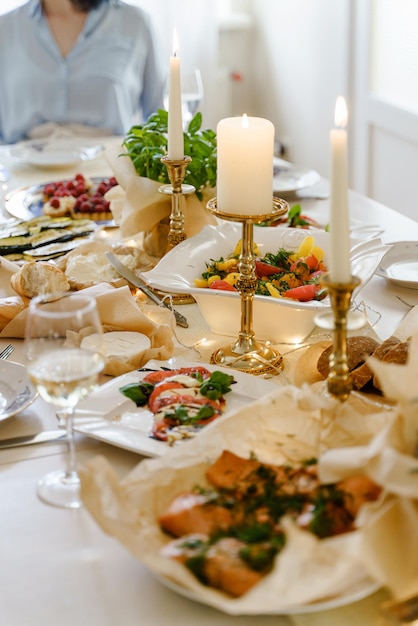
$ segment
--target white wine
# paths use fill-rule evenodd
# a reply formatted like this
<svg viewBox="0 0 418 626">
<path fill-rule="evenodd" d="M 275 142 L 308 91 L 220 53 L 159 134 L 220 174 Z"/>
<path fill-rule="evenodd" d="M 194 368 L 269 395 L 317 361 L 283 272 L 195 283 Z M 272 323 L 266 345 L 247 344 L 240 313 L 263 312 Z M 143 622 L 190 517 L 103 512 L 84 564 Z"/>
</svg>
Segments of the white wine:
<svg viewBox="0 0 418 626">
<path fill-rule="evenodd" d="M 82 349 L 74 348 L 51 352 L 42 355 L 28 366 L 28 375 L 36 386 L 42 398 L 58 407 L 63 408 L 75 407 L 79 400 L 90 392 L 97 383 L 99 373 L 104 368 L 104 362 L 100 355 Z"/>
</svg>

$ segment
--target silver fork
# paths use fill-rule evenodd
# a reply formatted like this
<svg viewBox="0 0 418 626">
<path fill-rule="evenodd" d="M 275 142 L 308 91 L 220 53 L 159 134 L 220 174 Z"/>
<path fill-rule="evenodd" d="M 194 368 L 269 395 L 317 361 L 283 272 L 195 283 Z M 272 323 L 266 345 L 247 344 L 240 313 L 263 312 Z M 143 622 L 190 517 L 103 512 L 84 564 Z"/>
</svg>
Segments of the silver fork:
<svg viewBox="0 0 418 626">
<path fill-rule="evenodd" d="M 0 359 L 7 359 L 13 351 L 14 350 L 14 346 L 12 344 L 8 344 L 0 353 Z"/>
</svg>

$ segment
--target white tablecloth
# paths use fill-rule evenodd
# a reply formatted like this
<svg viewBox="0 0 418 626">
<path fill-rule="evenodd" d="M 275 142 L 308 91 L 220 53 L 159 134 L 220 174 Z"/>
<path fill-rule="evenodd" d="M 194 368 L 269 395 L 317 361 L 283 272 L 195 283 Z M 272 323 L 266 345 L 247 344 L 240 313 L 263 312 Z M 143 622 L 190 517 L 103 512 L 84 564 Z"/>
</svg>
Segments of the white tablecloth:
<svg viewBox="0 0 418 626">
<path fill-rule="evenodd" d="M 0 517 L 1 521 L 0 622 L 2 626 L 72 626 L 77 623 L 92 626 L 143 626 L 187 625 L 294 626 L 373 626 L 379 625 L 378 606 L 387 593 L 381 591 L 366 599 L 346 607 L 324 612 L 290 616 L 240 617 L 228 616 L 179 596 L 167 589 L 158 581 L 117 542 L 103 534 L 85 510 L 69 511 L 56 509 L 39 502 L 35 492 L 37 480 L 47 471 L 63 467 L 65 460 L 65 443 L 49 443 L 0 451 Z M 382 339 L 388 337 L 396 328 L 409 309 L 395 295 L 412 304 L 418 304 L 418 292 L 389 284 L 385 279 L 375 276 L 363 290 L 362 297 L 369 308 L 379 314 L 374 329 Z M 418 240 L 418 223 L 388 208 L 355 193 L 350 193 L 350 209 L 352 220 L 377 225 L 385 231 L 381 238 L 387 242 L 401 240 Z M 105 159 L 101 157 L 69 170 L 44 170 L 23 166 L 12 166 L 12 177 L 8 189 L 68 177 L 79 170 L 92 177 L 111 174 Z M 0 423 L 0 438 L 57 427 L 53 411 L 39 398 L 33 405 L 19 415 Z M 104 454 L 124 476 L 140 459 L 138 455 L 80 436 L 76 437 L 79 463 L 98 453 Z M 322 223 L 328 221 L 328 200 L 303 200 L 304 211 Z M 195 325 L 180 337 L 190 346 L 202 336 L 195 305 L 185 305 L 181 311 L 195 321 Z M 15 341 L 16 349 L 11 359 L 22 362 L 21 342 Z M 0 340 L 0 350 L 7 344 L 8 340 Z M 208 356 L 202 351 L 203 361 Z"/>
</svg>

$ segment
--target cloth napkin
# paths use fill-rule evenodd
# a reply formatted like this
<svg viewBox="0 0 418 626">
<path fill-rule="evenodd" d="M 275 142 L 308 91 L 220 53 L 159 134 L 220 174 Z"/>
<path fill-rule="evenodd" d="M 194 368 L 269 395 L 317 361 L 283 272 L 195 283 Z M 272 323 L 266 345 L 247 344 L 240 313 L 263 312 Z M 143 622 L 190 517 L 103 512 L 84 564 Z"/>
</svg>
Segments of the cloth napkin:
<svg viewBox="0 0 418 626">
<path fill-rule="evenodd" d="M 131 160 L 125 148 L 114 146 L 106 149 L 105 156 L 119 184 L 106 194 L 115 222 L 119 224 L 120 230 L 123 237 L 135 236 L 140 232 L 144 233 L 144 248 L 147 253 L 155 257 L 161 257 L 167 249 L 167 234 L 169 230 L 169 218 L 171 211 L 171 196 L 159 193 L 160 183 L 147 178 L 138 176 Z M 201 202 L 194 193 L 180 198 L 180 207 L 184 215 L 186 236 L 190 237 L 200 232 L 204 225 L 216 223 L 216 219 L 206 210 L 206 205 L 209 199 L 215 195 L 214 189 L 208 189 L 203 192 L 204 197 Z"/>
<path fill-rule="evenodd" d="M 150 339 L 151 344 L 149 348 L 132 356 L 127 360 L 114 356 L 107 359 L 104 371 L 105 374 L 117 376 L 142 366 L 150 359 L 166 360 L 172 356 L 174 349 L 173 314 L 165 308 L 140 304 L 132 295 L 128 286 L 115 288 L 106 282 L 84 289 L 83 294 L 95 296 L 102 325 L 104 332 L 117 331 L 134 331 L 142 333 Z M 23 308 L 5 327 L 0 333 L 0 337 L 17 338 L 24 338 L 27 308 Z M 73 343 L 80 343 L 82 339 L 89 332 L 87 331 L 72 339 Z"/>
</svg>

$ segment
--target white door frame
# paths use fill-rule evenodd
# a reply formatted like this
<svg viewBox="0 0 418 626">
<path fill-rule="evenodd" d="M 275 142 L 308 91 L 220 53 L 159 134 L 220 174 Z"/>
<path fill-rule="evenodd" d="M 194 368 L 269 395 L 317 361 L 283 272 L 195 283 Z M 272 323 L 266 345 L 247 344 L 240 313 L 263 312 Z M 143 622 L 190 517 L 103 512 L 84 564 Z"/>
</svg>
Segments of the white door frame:
<svg viewBox="0 0 418 626">
<path fill-rule="evenodd" d="M 350 57 L 351 61 L 349 70 L 350 78 L 350 96 L 352 104 L 351 134 L 350 169 L 351 174 L 350 183 L 353 188 L 362 193 L 371 196 L 373 191 L 372 186 L 373 161 L 372 144 L 372 135 L 375 128 L 396 136 L 399 140 L 418 145 L 418 115 L 411 113 L 393 105 L 373 94 L 370 90 L 370 44 L 371 0 L 352 0 L 351 7 L 352 38 L 350 43 L 351 51 Z"/>
</svg>

